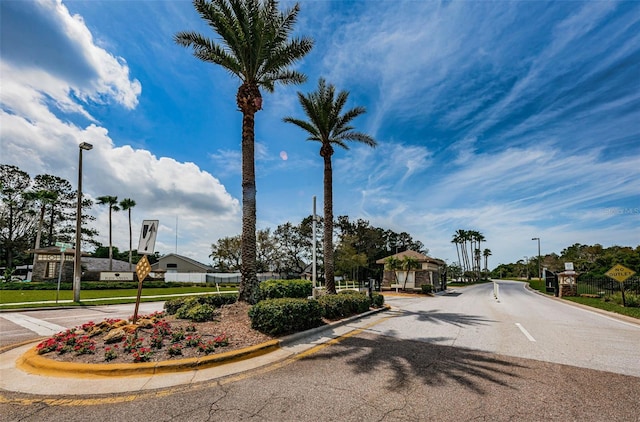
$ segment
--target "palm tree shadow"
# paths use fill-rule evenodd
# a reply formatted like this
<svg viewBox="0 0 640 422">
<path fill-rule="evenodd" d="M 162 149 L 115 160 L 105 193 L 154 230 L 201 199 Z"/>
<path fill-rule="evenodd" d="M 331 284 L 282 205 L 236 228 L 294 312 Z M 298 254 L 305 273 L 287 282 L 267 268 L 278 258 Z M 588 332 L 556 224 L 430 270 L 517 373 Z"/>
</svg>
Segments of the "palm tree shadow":
<svg viewBox="0 0 640 422">
<path fill-rule="evenodd" d="M 387 380 L 387 389 L 395 391 L 409 386 L 411 380 L 417 378 L 426 385 L 432 386 L 443 385 L 453 381 L 479 394 L 485 394 L 488 385 L 493 384 L 510 388 L 510 380 L 519 377 L 513 373 L 513 369 L 524 368 L 524 366 L 482 351 L 435 344 L 450 339 L 445 337 L 436 337 L 407 340 L 392 336 L 394 332 L 376 333 L 370 331 L 344 338 L 338 343 L 305 359 L 326 360 L 339 357 L 348 357 L 347 362 L 356 374 L 373 374 L 379 376 L 390 373 Z M 399 316 L 415 316 L 419 321 L 451 324 L 459 327 L 466 325 L 484 325 L 493 321 L 475 316 L 434 311 L 425 312 L 420 311 L 392 310 Z"/>
<path fill-rule="evenodd" d="M 402 317 L 413 317 L 419 321 L 423 322 L 440 323 L 446 323 L 454 325 L 458 327 L 467 326 L 486 325 L 497 321 L 487 319 L 477 316 L 465 314 L 446 312 L 440 312 L 439 310 L 425 311 L 412 311 L 401 309 L 394 309 L 390 312 L 393 316 Z"/>
</svg>

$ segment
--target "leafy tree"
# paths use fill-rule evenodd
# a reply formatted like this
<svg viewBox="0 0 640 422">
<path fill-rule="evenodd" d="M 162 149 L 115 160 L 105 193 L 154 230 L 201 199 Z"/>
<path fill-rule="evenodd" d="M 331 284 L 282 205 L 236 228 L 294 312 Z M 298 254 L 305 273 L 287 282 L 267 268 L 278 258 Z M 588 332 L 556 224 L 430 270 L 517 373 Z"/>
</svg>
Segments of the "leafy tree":
<svg viewBox="0 0 640 422">
<path fill-rule="evenodd" d="M 12 165 L 3 165 L 0 168 L 0 238 L 5 266 L 11 268 L 14 264 L 14 256 L 29 248 L 30 244 L 29 238 L 35 227 L 34 213 L 29 201 L 25 199 L 23 194 L 32 183 L 29 174 Z"/>
<path fill-rule="evenodd" d="M 242 258 L 242 240 L 241 235 L 230 237 L 220 238 L 217 243 L 210 246 L 212 251 L 209 256 L 213 261 L 215 268 L 222 272 L 228 272 L 237 271 L 241 268 Z"/>
<path fill-rule="evenodd" d="M 367 263 L 367 254 L 357 251 L 352 242 L 342 242 L 338 247 L 336 251 L 336 273 L 341 275 L 346 278 L 348 277 L 353 280 L 357 279 L 356 273 L 359 268 L 366 267 Z"/>
<path fill-rule="evenodd" d="M 44 222 L 44 218 L 47 205 L 56 201 L 57 199 L 57 193 L 46 189 L 43 189 L 35 191 L 28 191 L 23 194 L 24 199 L 37 205 L 39 209 L 39 216 L 34 249 L 39 249 L 40 247 L 41 235 Z M 37 259 L 37 253 L 34 253 L 33 265 L 35 266 Z"/>
<path fill-rule="evenodd" d="M 306 217 L 299 225 L 295 225 L 289 222 L 279 225 L 276 229 L 273 234 L 277 247 L 280 252 L 277 263 L 277 271 L 284 274 L 290 274 L 297 275 L 302 274 L 308 264 L 311 260 L 312 237 L 310 217 Z"/>
<path fill-rule="evenodd" d="M 112 271 L 113 265 L 113 256 L 112 227 L 112 212 L 116 212 L 120 210 L 118 204 L 118 200 L 117 196 L 101 196 L 96 198 L 99 205 L 107 205 L 109 208 L 109 271 Z"/>
<path fill-rule="evenodd" d="M 237 106 L 243 115 L 242 128 L 242 190 L 243 206 L 242 229 L 242 277 L 239 289 L 239 300 L 255 304 L 259 297 L 259 284 L 256 273 L 256 193 L 254 147 L 254 136 L 255 114 L 262 109 L 262 98 L 260 87 L 272 92 L 276 83 L 285 84 L 301 84 L 307 78 L 299 72 L 291 69 L 292 65 L 303 57 L 311 50 L 313 43 L 309 38 L 290 38 L 300 9 L 297 3 L 293 8 L 280 12 L 276 0 L 194 0 L 195 9 L 220 38 L 220 43 L 195 32 L 179 32 L 173 39 L 180 45 L 193 48 L 193 53 L 198 59 L 220 65 L 241 81 L 236 97 Z"/>
<path fill-rule="evenodd" d="M 354 131 L 351 121 L 367 111 L 364 107 L 356 107 L 342 112 L 349 95 L 348 91 L 342 91 L 336 95 L 335 87 L 331 84 L 327 84 L 322 77 L 319 81 L 317 90 L 306 95 L 298 92 L 298 97 L 303 110 L 307 117 L 307 121 L 291 117 L 285 117 L 284 121 L 298 126 L 309 134 L 307 140 L 321 143 L 320 154 L 324 161 L 324 205 L 323 209 L 325 221 L 323 243 L 324 266 L 326 289 L 328 293 L 335 294 L 334 264 L 333 253 L 333 225 L 327 222 L 333 222 L 332 173 L 332 157 L 334 153 L 334 145 L 349 149 L 347 142 L 352 141 L 375 147 L 377 143 L 373 138 L 366 134 Z"/>
<path fill-rule="evenodd" d="M 276 264 L 279 258 L 280 254 L 274 238 L 271 234 L 270 228 L 259 230 L 256 235 L 257 243 L 257 261 L 256 266 L 257 272 L 267 272 L 276 270 Z"/>
<path fill-rule="evenodd" d="M 136 206 L 136 202 L 129 198 L 124 198 L 119 204 L 121 209 L 128 212 L 129 237 L 129 270 L 132 271 L 132 236 L 131 213 L 131 209 Z"/>
<path fill-rule="evenodd" d="M 55 196 L 54 200 L 47 201 L 47 219 L 43 222 L 47 235 L 44 243 L 48 246 L 52 246 L 58 240 L 70 241 L 75 235 L 75 220 L 77 193 L 68 180 L 52 175 L 45 174 L 43 175 L 38 175 L 34 178 L 33 191 L 47 191 L 52 192 Z M 94 203 L 88 199 L 90 206 Z M 83 209 L 85 209 L 84 199 L 83 201 Z"/>
</svg>

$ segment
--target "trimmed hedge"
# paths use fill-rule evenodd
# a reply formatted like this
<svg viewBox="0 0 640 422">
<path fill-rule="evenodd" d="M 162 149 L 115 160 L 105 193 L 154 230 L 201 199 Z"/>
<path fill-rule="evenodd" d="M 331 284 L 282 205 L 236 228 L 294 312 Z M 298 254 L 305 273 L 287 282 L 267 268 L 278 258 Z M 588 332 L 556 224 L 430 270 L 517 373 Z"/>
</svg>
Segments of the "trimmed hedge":
<svg viewBox="0 0 640 422">
<path fill-rule="evenodd" d="M 340 294 L 319 296 L 318 300 L 323 310 L 323 317 L 329 319 L 337 319 L 368 311 L 371 305 L 371 301 L 365 293 L 341 291 Z"/>
<path fill-rule="evenodd" d="M 209 308 L 215 309 L 227 304 L 231 304 L 237 302 L 238 298 L 237 294 L 217 294 L 215 295 L 208 295 L 193 297 L 186 297 L 168 300 L 164 303 L 164 310 L 170 315 L 176 315 L 176 317 L 183 319 L 189 319 L 194 321 L 198 321 L 198 318 L 201 318 L 200 314 L 210 313 Z M 193 311 L 191 310 L 198 307 L 198 311 Z M 206 306 L 206 308 L 202 308 L 202 306 Z"/>
<path fill-rule="evenodd" d="M 323 325 L 322 316 L 322 308 L 318 301 L 298 298 L 276 298 L 261 301 L 251 307 L 249 313 L 252 328 L 261 332 L 272 335 L 276 335 L 292 333 L 302 331 Z"/>
<path fill-rule="evenodd" d="M 260 300 L 279 298 L 303 298 L 305 299 L 312 295 L 312 281 L 298 279 L 300 280 L 269 280 L 261 282 L 259 286 L 259 292 Z"/>
</svg>

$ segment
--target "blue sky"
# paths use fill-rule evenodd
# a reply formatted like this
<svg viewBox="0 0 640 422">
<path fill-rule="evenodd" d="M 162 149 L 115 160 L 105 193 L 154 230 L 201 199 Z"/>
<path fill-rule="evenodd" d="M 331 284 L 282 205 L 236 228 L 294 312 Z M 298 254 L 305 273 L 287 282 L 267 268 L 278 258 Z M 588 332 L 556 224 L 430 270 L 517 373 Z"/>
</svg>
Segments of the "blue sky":
<svg viewBox="0 0 640 422">
<path fill-rule="evenodd" d="M 375 149 L 357 145 L 334 154 L 334 214 L 369 220 L 372 225 L 407 232 L 425 244 L 431 255 L 454 263 L 457 254 L 450 239 L 457 228 L 482 231 L 493 254 L 490 267 L 536 255 L 537 243 L 530 238 L 541 237 L 542 253 L 558 252 L 573 243 L 635 246 L 640 244 L 640 2 L 445 1 L 302 1 L 296 33 L 315 39 L 314 49 L 296 67 L 309 77 L 303 86 L 277 87 L 274 94 L 264 93 L 263 110 L 256 115 L 258 228 L 272 227 L 289 221 L 296 223 L 311 213 L 312 197 L 318 196 L 318 209 L 322 210 L 322 161 L 317 143 L 307 142 L 298 127 L 281 122 L 284 116 L 303 117 L 295 92 L 314 90 L 320 77 L 351 93 L 348 106 L 364 105 L 368 112 L 354 121 L 357 129 L 373 136 L 380 145 Z M 83 191 L 92 198 L 108 195 L 134 199 L 134 234 L 144 218 L 161 220 L 156 249 L 163 254 L 177 252 L 209 264 L 210 244 L 241 231 L 240 141 L 241 115 L 234 104 L 238 82 L 225 71 L 193 57 L 190 51 L 172 42 L 177 31 L 192 30 L 216 37 L 198 16 L 190 1 L 1 1 L 0 94 L 0 163 L 16 165 L 31 174 L 55 174 L 77 185 L 77 145 L 84 140 L 95 146 L 83 156 Z M 114 245 L 128 250 L 128 229 L 124 212 L 114 216 Z M 107 209 L 96 205 L 92 212 L 103 243 L 108 244 Z"/>
</svg>

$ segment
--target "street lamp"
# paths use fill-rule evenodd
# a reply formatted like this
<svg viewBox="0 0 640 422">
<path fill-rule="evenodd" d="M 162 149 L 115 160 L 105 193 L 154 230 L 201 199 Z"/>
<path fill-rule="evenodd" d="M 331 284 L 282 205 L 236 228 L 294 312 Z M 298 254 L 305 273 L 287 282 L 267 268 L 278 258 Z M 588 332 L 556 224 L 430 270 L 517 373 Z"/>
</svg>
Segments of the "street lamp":
<svg viewBox="0 0 640 422">
<path fill-rule="evenodd" d="M 538 277 L 540 281 L 542 277 L 541 268 L 541 262 L 540 243 L 540 239 L 539 237 L 535 237 L 530 240 L 537 240 L 538 246 Z"/>
<path fill-rule="evenodd" d="M 82 272 L 81 267 L 81 237 L 82 205 L 82 160 L 83 150 L 91 150 L 93 147 L 92 143 L 82 142 L 79 146 L 78 180 L 77 199 L 76 230 L 75 252 L 74 261 L 74 269 L 73 288 L 74 302 L 79 302 L 80 298 L 81 276 Z"/>
</svg>

